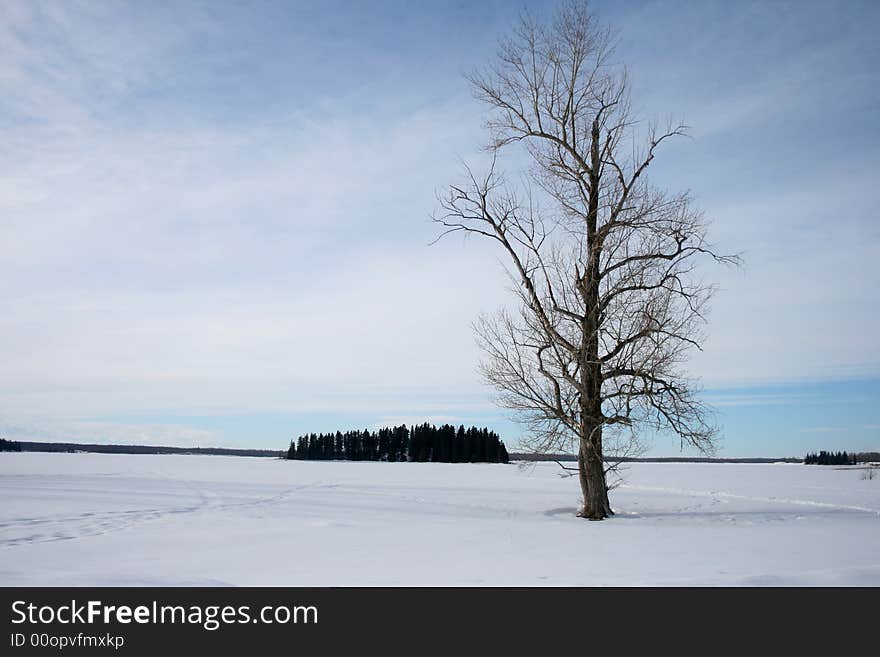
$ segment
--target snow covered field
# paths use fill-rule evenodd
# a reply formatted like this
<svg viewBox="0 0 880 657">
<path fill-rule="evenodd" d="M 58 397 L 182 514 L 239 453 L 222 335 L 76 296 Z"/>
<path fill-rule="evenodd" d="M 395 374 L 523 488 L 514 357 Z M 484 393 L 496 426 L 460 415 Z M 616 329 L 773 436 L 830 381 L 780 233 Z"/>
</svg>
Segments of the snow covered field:
<svg viewBox="0 0 880 657">
<path fill-rule="evenodd" d="M 597 524 L 574 518 L 579 486 L 550 462 L 522 468 L 515 465 L 322 462 L 288 462 L 265 458 L 199 456 L 0 453 L 0 585 L 755 585 L 880 585 L 880 478 L 864 481 L 857 470 L 787 464 L 631 464 L 625 471 L 627 482 L 611 494 L 616 517 Z"/>
</svg>

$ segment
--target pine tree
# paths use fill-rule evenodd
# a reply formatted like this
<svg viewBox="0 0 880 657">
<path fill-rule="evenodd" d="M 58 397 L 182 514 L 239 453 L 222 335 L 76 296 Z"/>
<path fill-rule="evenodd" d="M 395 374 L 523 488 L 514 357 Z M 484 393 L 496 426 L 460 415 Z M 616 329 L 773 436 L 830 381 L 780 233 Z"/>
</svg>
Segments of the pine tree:
<svg viewBox="0 0 880 657">
<path fill-rule="evenodd" d="M 462 425 L 457 428 L 447 423 L 439 426 L 426 422 L 408 429 L 406 425 L 390 428 L 385 426 L 373 432 L 369 429 L 330 433 L 306 434 L 290 442 L 285 458 L 293 460 L 365 460 L 435 462 L 507 462 L 509 456 L 498 434 L 486 428 L 471 427 L 467 429 Z M 844 452 L 826 454 L 822 452 L 823 457 L 833 462 L 850 462 L 850 456 Z M 2 441 L 0 447 L 13 448 L 11 441 Z M 808 453 L 805 460 L 808 464 L 815 455 Z"/>
</svg>

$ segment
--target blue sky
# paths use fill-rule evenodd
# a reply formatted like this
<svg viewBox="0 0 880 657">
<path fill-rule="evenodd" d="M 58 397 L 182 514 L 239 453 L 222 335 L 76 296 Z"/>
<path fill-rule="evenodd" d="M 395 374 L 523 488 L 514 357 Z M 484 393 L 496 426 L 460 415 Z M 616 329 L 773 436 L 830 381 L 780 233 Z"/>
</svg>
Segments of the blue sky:
<svg viewBox="0 0 880 657">
<path fill-rule="evenodd" d="M 471 98 L 462 75 L 488 61 L 521 5 L 542 16 L 554 3 L 468 2 L 45 3 L 11 1 L 0 4 L 0 295 L 0 435 L 20 439 L 280 447 L 295 433 L 424 420 L 492 424 L 514 445 L 519 429 L 492 402 L 492 392 L 479 381 L 470 321 L 505 302 L 506 281 L 490 245 L 449 240 L 430 247 L 435 192 L 459 176 L 461 161 L 479 161 L 483 111 Z M 878 308 L 880 113 L 880 4 L 868 2 L 593 2 L 599 16 L 620 31 L 619 59 L 630 68 L 635 106 L 646 119 L 671 115 L 691 124 L 693 137 L 668 146 L 652 165 L 654 181 L 674 189 L 690 188 L 712 222 L 715 242 L 746 257 L 744 269 L 706 272 L 719 283 L 704 351 L 691 361 L 724 428 L 721 454 L 783 456 L 815 449 L 880 449 L 880 347 L 877 342 Z M 678 442 L 658 435 L 652 454 L 678 454 Z"/>
</svg>

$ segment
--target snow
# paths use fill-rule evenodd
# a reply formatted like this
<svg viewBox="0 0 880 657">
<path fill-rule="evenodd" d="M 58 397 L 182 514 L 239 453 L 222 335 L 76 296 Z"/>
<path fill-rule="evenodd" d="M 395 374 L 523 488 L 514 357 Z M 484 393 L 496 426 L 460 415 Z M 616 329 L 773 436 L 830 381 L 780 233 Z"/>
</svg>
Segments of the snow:
<svg viewBox="0 0 880 657">
<path fill-rule="evenodd" d="M 0 585 L 288 585 L 292 586 L 443 585 L 880 585 L 880 478 L 862 480 L 860 470 L 793 464 L 752 464 L 636 463 L 626 467 L 626 481 L 611 494 L 616 517 L 601 523 L 574 518 L 579 485 L 551 462 L 532 465 L 328 462 L 288 462 L 274 459 L 212 456 L 0 453 L 0 548 L 5 551 L 0 568 Z"/>
</svg>

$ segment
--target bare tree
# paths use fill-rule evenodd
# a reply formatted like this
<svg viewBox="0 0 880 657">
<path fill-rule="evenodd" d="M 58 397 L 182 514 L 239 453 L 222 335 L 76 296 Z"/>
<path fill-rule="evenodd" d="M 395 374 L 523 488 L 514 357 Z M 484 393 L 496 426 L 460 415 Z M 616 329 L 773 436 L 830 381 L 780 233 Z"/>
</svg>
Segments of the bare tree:
<svg viewBox="0 0 880 657">
<path fill-rule="evenodd" d="M 670 193 L 650 185 L 645 172 L 663 142 L 686 133 L 685 125 L 642 126 L 631 113 L 626 70 L 614 64 L 611 32 L 598 24 L 584 2 L 570 2 L 546 25 L 524 15 L 511 37 L 502 42 L 495 65 L 468 78 L 478 99 L 489 106 L 492 162 L 487 174 L 478 177 L 468 168 L 467 184 L 452 186 L 441 198 L 442 212 L 434 216 L 445 234 L 460 232 L 496 241 L 506 254 L 519 303 L 518 312 L 501 311 L 476 323 L 477 339 L 485 353 L 482 374 L 499 392 L 500 401 L 528 425 L 534 450 L 548 453 L 576 447 L 583 504 L 578 516 L 600 520 L 611 515 L 606 474 L 615 457 L 639 447 L 638 437 L 648 431 L 672 430 L 683 443 L 710 452 L 717 432 L 695 386 L 682 369 L 689 350 L 700 347 L 707 303 L 714 289 L 697 278 L 695 267 L 701 257 L 733 264 L 737 257 L 717 255 L 707 242 L 705 220 L 686 193 Z M 519 143 L 533 162 L 527 184 L 509 185 L 497 169 L 498 155 Z"/>
</svg>

